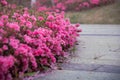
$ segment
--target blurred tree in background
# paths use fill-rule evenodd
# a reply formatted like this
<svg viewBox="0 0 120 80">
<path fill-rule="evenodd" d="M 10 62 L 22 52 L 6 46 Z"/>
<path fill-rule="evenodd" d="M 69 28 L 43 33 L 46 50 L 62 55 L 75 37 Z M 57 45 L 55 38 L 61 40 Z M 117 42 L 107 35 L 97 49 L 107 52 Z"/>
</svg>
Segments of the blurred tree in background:
<svg viewBox="0 0 120 80">
<path fill-rule="evenodd" d="M 31 5 L 31 0 L 7 0 L 9 3 L 19 5 L 26 6 L 24 7 L 29 7 L 30 9 Z"/>
<path fill-rule="evenodd" d="M 115 2 L 117 0 L 7 0 L 8 2 L 14 4 L 19 5 L 30 8 L 32 7 L 37 9 L 38 8 L 42 7 L 43 9 L 43 7 L 47 9 L 48 10 L 56 10 L 54 9 L 58 10 L 57 9 L 60 11 L 78 11 L 87 9 L 91 9 L 91 8 L 100 6 L 110 4 Z"/>
<path fill-rule="evenodd" d="M 33 3 L 37 3 L 35 2 L 38 1 L 44 5 L 50 6 L 54 6 L 55 4 L 54 5 L 54 0 L 45 0 L 41 2 L 39 0 L 6 0 L 10 3 L 15 4 L 27 7 L 29 7 L 29 8 L 33 6 L 35 4 Z"/>
</svg>

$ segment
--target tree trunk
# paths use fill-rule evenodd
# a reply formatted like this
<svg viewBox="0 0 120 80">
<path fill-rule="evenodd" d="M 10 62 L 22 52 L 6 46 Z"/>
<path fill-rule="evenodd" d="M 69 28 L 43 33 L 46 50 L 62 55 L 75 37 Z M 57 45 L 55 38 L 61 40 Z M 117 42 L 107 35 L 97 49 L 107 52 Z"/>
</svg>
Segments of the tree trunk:
<svg viewBox="0 0 120 80">
<path fill-rule="evenodd" d="M 36 0 L 31 0 L 31 7 L 33 7 L 36 2 Z"/>
</svg>

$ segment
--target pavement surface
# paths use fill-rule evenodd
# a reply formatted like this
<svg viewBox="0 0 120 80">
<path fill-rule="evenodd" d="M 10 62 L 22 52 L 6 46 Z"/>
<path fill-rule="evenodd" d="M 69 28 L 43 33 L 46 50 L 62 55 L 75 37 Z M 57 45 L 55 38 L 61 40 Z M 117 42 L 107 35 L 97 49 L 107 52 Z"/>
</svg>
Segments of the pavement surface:
<svg viewBox="0 0 120 80">
<path fill-rule="evenodd" d="M 80 33 L 80 37 L 78 37 L 78 39 L 79 45 L 76 46 L 76 50 L 73 57 L 70 58 L 67 63 L 63 63 L 61 67 L 63 69 L 59 70 L 55 70 L 43 76 L 40 76 L 33 79 L 36 80 L 120 80 L 120 25 L 81 25 L 80 28 L 82 28 L 83 33 Z"/>
</svg>

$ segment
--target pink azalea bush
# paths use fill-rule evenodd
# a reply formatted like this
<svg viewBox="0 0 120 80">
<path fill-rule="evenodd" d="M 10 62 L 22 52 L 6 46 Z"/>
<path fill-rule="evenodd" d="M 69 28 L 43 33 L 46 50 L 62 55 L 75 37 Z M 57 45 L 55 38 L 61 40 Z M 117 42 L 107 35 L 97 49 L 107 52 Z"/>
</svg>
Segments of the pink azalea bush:
<svg viewBox="0 0 120 80">
<path fill-rule="evenodd" d="M 46 68 L 52 68 L 59 59 L 59 57 L 64 57 L 67 55 L 67 51 L 74 45 L 76 41 L 76 37 L 78 36 L 78 32 L 82 32 L 81 31 L 76 28 L 79 27 L 79 23 L 74 25 L 70 23 L 69 19 L 65 19 L 64 16 L 64 12 L 60 13 L 49 12 L 45 12 L 32 10 L 28 10 L 28 8 L 24 8 L 12 7 L 14 6 L 9 4 L 4 0 L 0 0 L 0 66 L 0 80 L 11 80 L 16 77 L 20 77 L 22 74 L 26 73 L 40 70 L 41 71 L 45 69 Z"/>
<path fill-rule="evenodd" d="M 99 6 L 105 4 L 103 5 L 115 2 L 115 0 L 54 0 L 54 5 L 50 5 L 50 3 L 53 4 L 49 1 L 51 0 L 43 0 L 45 1 L 41 0 L 37 0 L 36 5 L 35 3 L 35 7 L 39 9 L 40 10 L 45 10 L 46 11 L 47 10 L 52 11 L 50 10 L 58 12 L 63 11 L 70 11 L 74 10 L 78 11 L 84 9 L 89 9 L 93 7 Z"/>
</svg>

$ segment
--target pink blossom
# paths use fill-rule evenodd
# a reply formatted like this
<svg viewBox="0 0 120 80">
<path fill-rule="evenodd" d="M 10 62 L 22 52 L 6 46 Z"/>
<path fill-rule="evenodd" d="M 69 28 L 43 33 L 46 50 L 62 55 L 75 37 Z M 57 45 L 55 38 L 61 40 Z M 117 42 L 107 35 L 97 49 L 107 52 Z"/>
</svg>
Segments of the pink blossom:
<svg viewBox="0 0 120 80">
<path fill-rule="evenodd" d="M 88 7 L 89 9 L 90 5 L 88 2 L 83 2 L 83 5 L 84 7 Z"/>
<path fill-rule="evenodd" d="M 19 46 L 15 53 L 15 55 L 20 55 L 21 54 L 25 56 L 28 56 L 28 54 L 31 48 L 26 44 L 19 44 Z"/>
<path fill-rule="evenodd" d="M 44 20 L 44 18 L 40 16 L 39 15 L 38 20 L 40 20 L 40 21 Z"/>
<path fill-rule="evenodd" d="M 25 18 L 22 16 L 21 15 L 18 19 L 20 22 L 21 26 L 25 24 L 26 22 Z"/>
<path fill-rule="evenodd" d="M 13 29 L 17 31 L 20 31 L 20 26 L 16 23 L 8 23 L 8 28 L 9 26 L 12 30 Z"/>
<path fill-rule="evenodd" d="M 37 20 L 35 16 L 33 15 L 32 14 L 31 18 L 34 22 L 35 21 Z"/>
<path fill-rule="evenodd" d="M 90 0 L 90 3 L 93 4 L 98 5 L 100 1 L 101 0 Z"/>
<path fill-rule="evenodd" d="M 0 3 L 1 1 L 2 5 L 7 5 L 8 4 L 6 0 L 1 0 Z"/>
<path fill-rule="evenodd" d="M 32 38 L 30 36 L 24 35 L 25 42 L 30 43 L 32 42 Z"/>
<path fill-rule="evenodd" d="M 54 16 L 53 15 L 49 15 L 47 18 L 47 20 L 53 20 L 54 18 Z"/>
<path fill-rule="evenodd" d="M 6 33 L 6 31 L 5 30 L 1 28 L 0 31 L 1 34 L 5 35 Z"/>
<path fill-rule="evenodd" d="M 8 46 L 7 45 L 3 45 L 2 49 L 3 47 L 3 50 L 8 50 Z"/>
<path fill-rule="evenodd" d="M 8 15 L 2 15 L 1 18 L 1 20 L 7 20 L 8 19 Z"/>
<path fill-rule="evenodd" d="M 29 13 L 24 13 L 23 16 L 25 18 L 29 18 L 30 17 Z"/>
<path fill-rule="evenodd" d="M 56 61 L 56 58 L 54 56 L 50 56 L 53 63 L 57 62 Z"/>
<path fill-rule="evenodd" d="M 35 50 L 33 54 L 36 56 L 46 56 L 44 54 L 44 50 L 40 49 L 42 48 L 37 48 L 39 49 Z"/>
<path fill-rule="evenodd" d="M 60 8 L 64 5 L 62 3 L 58 3 L 56 6 L 58 8 Z"/>
<path fill-rule="evenodd" d="M 41 6 L 43 7 L 39 7 L 38 10 L 39 11 L 47 11 L 47 7 L 45 6 Z"/>
<path fill-rule="evenodd" d="M 2 72 L 7 73 L 8 69 L 12 67 L 14 64 L 15 60 L 13 56 L 4 57 L 0 56 L 0 66 L 1 64 L 0 68 L 0 72 Z"/>
<path fill-rule="evenodd" d="M 15 49 L 17 49 L 19 45 L 20 40 L 19 42 L 19 40 L 12 37 L 11 36 L 9 44 Z"/>
<path fill-rule="evenodd" d="M 58 9 L 56 9 L 55 12 L 60 12 L 60 10 Z"/>
<path fill-rule="evenodd" d="M 15 14 L 11 17 L 16 18 L 18 17 L 21 16 L 17 13 L 13 13 Z"/>
<path fill-rule="evenodd" d="M 31 29 L 32 27 L 32 23 L 29 21 L 27 21 L 26 24 L 27 27 Z"/>
<path fill-rule="evenodd" d="M 9 40 L 7 38 L 3 38 L 3 43 L 8 43 Z"/>
</svg>

